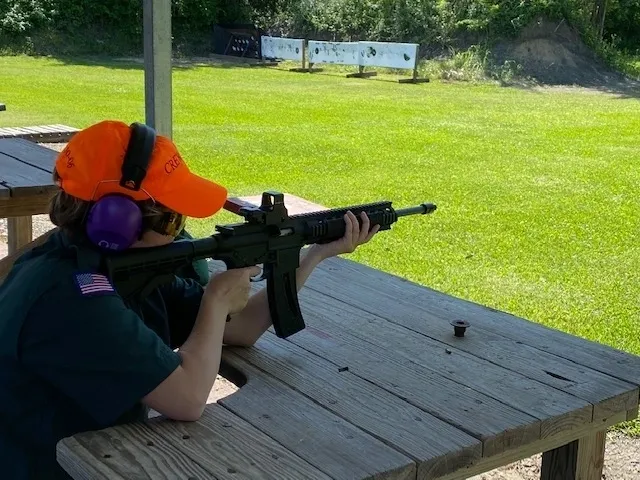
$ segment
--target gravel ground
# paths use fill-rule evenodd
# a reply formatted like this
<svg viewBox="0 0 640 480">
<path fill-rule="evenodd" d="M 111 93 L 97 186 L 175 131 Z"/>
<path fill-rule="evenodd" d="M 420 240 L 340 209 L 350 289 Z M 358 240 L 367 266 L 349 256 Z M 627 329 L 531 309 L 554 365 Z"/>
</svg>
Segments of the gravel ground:
<svg viewBox="0 0 640 480">
<path fill-rule="evenodd" d="M 631 438 L 617 432 L 609 432 L 607 439 L 604 470 L 601 480 L 640 480 L 640 438 Z M 540 472 L 541 456 L 537 455 L 495 470 L 469 478 L 468 480 L 539 480 Z M 208 403 L 212 403 L 237 391 L 237 387 L 232 383 L 219 375 L 209 396 Z M 33 217 L 33 239 L 54 227 L 46 215 L 38 215 Z M 0 258 L 7 255 L 7 226 L 6 219 L 0 219 Z M 65 144 L 44 144 L 49 147 L 59 151 L 63 148 Z"/>
</svg>

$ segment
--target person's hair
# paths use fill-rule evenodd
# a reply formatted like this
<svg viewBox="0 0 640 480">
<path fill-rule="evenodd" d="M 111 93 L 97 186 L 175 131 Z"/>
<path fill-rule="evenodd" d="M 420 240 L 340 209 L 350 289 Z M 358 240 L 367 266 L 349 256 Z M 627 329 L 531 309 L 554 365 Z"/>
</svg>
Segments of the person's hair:
<svg viewBox="0 0 640 480">
<path fill-rule="evenodd" d="M 48 215 L 52 223 L 67 233 L 74 236 L 83 234 L 85 230 L 85 223 L 88 212 L 93 202 L 83 200 L 70 195 L 60 188 L 49 201 Z M 157 219 L 164 211 L 163 206 L 153 202 L 152 200 L 135 202 L 142 210 L 143 220 L 143 231 L 150 229 L 153 219 Z M 60 178 L 56 170 L 54 168 L 53 177 L 54 183 L 59 184 Z"/>
</svg>

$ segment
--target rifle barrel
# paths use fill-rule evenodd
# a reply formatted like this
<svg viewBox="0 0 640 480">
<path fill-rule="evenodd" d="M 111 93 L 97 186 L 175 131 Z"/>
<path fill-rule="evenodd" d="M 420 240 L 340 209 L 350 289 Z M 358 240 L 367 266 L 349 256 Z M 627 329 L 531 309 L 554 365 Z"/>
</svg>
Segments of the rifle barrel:
<svg viewBox="0 0 640 480">
<path fill-rule="evenodd" d="M 395 210 L 396 215 L 399 217 L 410 215 L 421 214 L 426 214 L 431 213 L 436 210 L 437 206 L 432 203 L 423 203 L 418 206 Z"/>
</svg>

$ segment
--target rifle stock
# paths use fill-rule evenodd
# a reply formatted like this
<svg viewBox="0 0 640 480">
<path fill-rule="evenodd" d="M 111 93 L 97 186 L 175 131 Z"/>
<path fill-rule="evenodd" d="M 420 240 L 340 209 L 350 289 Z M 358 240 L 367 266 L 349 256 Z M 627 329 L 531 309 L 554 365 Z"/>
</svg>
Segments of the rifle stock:
<svg viewBox="0 0 640 480">
<path fill-rule="evenodd" d="M 401 216 L 432 213 L 437 207 L 429 203 L 394 211 L 391 202 L 380 202 L 288 216 L 282 193 L 269 191 L 263 193 L 261 206 L 242 207 L 236 212 L 244 218 L 246 222 L 216 226 L 216 233 L 208 237 L 197 239 L 176 241 L 166 246 L 131 250 L 106 255 L 104 259 L 106 273 L 111 279 L 118 293 L 125 298 L 142 298 L 154 288 L 172 280 L 176 270 L 197 260 L 207 258 L 223 261 L 228 269 L 263 265 L 263 275 L 257 281 L 266 279 L 270 313 L 275 332 L 281 338 L 285 338 L 306 328 L 298 301 L 296 278 L 296 270 L 299 266 L 300 251 L 304 246 L 319 243 L 328 243 L 343 237 L 345 232 L 344 216 L 349 209 L 357 216 L 364 211 L 371 220 L 371 226 L 380 225 L 380 230 L 388 230 Z"/>
</svg>

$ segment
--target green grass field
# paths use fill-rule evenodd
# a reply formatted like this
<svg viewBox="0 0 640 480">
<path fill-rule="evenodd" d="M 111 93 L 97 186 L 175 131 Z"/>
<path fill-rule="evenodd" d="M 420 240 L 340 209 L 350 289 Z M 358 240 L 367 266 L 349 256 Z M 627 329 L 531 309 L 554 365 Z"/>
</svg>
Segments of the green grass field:
<svg viewBox="0 0 640 480">
<path fill-rule="evenodd" d="M 406 86 L 382 79 L 346 79 L 337 74 L 301 74 L 258 68 L 197 67 L 174 70 L 174 139 L 193 169 L 226 185 L 233 195 L 255 194 L 269 188 L 292 193 L 331 207 L 387 199 L 399 207 L 430 201 L 440 207 L 433 216 L 407 218 L 352 256 L 356 260 L 428 286 L 640 355 L 640 218 L 637 193 L 640 186 L 640 103 L 637 98 L 575 91 L 539 91 L 486 85 L 431 83 Z M 0 114 L 0 127 L 60 123 L 81 127 L 103 119 L 144 120 L 143 72 L 139 66 L 112 63 L 99 65 L 20 57 L 0 57 L 0 99 L 9 109 Z M 205 221 L 192 222 L 190 229 L 199 236 L 211 232 L 214 222 L 226 222 L 238 218 L 227 214 Z M 628 429 L 640 433 L 639 422 Z"/>
</svg>

